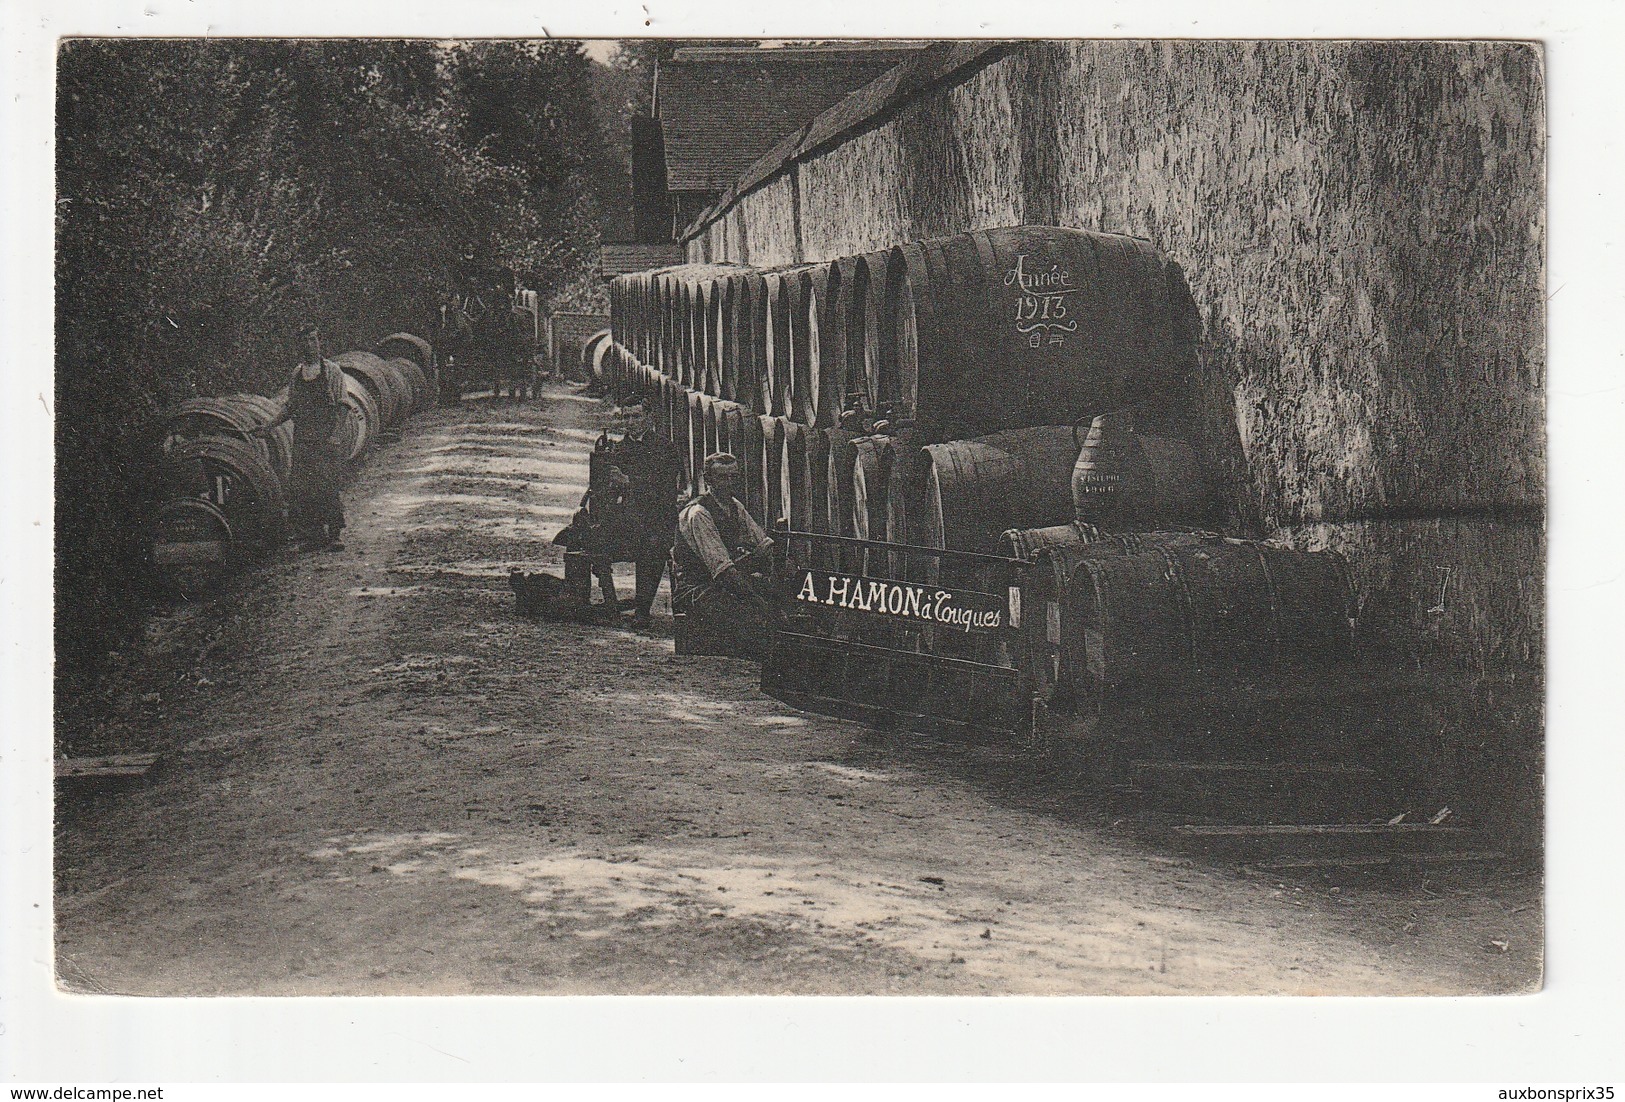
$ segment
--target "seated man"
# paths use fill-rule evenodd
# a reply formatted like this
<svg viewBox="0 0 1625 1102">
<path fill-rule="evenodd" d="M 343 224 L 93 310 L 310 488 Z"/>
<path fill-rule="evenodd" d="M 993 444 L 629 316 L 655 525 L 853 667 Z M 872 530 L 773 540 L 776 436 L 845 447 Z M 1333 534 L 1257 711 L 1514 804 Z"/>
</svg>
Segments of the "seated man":
<svg viewBox="0 0 1625 1102">
<path fill-rule="evenodd" d="M 707 492 L 687 505 L 679 514 L 674 548 L 673 607 L 703 624 L 705 634 L 732 638 L 731 653 L 760 660 L 772 643 L 772 633 L 780 617 L 770 576 L 773 541 L 739 501 L 742 479 L 737 459 L 729 453 L 715 453 L 705 459 L 704 476 Z"/>
</svg>

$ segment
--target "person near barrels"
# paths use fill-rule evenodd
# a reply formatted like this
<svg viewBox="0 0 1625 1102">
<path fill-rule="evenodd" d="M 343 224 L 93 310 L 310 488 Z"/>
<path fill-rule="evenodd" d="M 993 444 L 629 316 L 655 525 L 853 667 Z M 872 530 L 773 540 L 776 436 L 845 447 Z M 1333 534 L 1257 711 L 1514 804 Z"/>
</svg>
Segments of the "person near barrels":
<svg viewBox="0 0 1625 1102">
<path fill-rule="evenodd" d="M 671 444 L 652 431 L 647 400 L 637 396 L 619 407 L 625 433 L 612 447 L 609 462 L 625 474 L 627 481 L 618 547 L 612 552 L 615 561 L 633 561 L 635 568 L 633 626 L 641 629 L 650 626 L 652 609 L 672 546 L 683 473 L 678 456 Z"/>
<path fill-rule="evenodd" d="M 553 543 L 584 555 L 591 572 L 598 580 L 603 596 L 603 609 L 613 617 L 621 611 L 613 575 L 614 553 L 623 540 L 627 499 L 631 484 L 623 471 L 611 463 L 613 444 L 606 432 L 597 439 L 591 459 L 588 488 L 570 524 L 553 537 Z M 590 581 L 580 597 L 582 601 L 590 600 Z M 567 558 L 566 578 L 572 576 Z"/>
<path fill-rule="evenodd" d="M 338 536 L 346 523 L 337 488 L 346 462 L 336 439 L 344 417 L 344 373 L 338 364 L 323 357 L 319 327 L 313 324 L 301 328 L 302 357 L 291 373 L 282 410 L 268 423 L 252 431 L 254 436 L 266 436 L 283 422 L 293 421 L 294 435 L 288 491 L 290 522 L 309 549 L 343 550 Z"/>
<path fill-rule="evenodd" d="M 728 452 L 711 453 L 704 461 L 706 492 L 685 506 L 679 514 L 673 553 L 673 606 L 685 615 L 706 622 L 707 633 L 732 638 L 734 654 L 760 658 L 771 645 L 773 628 L 781 618 L 771 578 L 773 541 L 740 500 L 743 482 L 738 459 Z"/>
</svg>

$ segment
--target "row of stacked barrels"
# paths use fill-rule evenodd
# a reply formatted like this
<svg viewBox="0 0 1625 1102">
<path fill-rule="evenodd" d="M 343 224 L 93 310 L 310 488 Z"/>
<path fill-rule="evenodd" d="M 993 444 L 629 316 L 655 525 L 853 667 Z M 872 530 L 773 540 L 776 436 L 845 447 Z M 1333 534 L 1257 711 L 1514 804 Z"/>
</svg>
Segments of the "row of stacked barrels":
<svg viewBox="0 0 1625 1102">
<path fill-rule="evenodd" d="M 1216 669 L 1214 656 L 1233 642 L 1236 655 L 1264 653 L 1233 631 L 1268 620 L 1269 656 L 1341 652 L 1351 635 L 1348 571 L 1338 556 L 1276 548 L 1214 534 L 1226 521 L 1197 437 L 1199 315 L 1180 266 L 1144 239 L 1056 227 L 1022 226 L 973 232 L 822 262 L 761 269 L 729 264 L 690 264 L 620 276 L 610 283 L 611 339 L 598 350 L 595 374 L 611 392 L 649 399 L 657 427 L 678 448 L 689 492 L 702 492 L 705 455 L 730 451 L 742 464 L 747 507 L 763 525 L 905 546 L 989 554 L 1030 562 L 1026 650 L 1049 671 L 1039 678 L 1058 700 L 1085 680 L 1095 687 L 1144 685 L 1157 665 L 1132 656 L 1178 653 L 1177 670 Z M 941 582 L 946 564 L 935 556 L 889 552 L 864 558 L 864 573 Z M 1170 613 L 1159 622 L 1125 620 L 1112 610 L 1148 599 Z M 1110 620 L 1111 659 L 1085 645 Z M 1155 643 L 1137 635 L 1164 628 L 1174 634 Z"/>
<path fill-rule="evenodd" d="M 168 590 L 184 597 L 206 592 L 230 574 L 279 547 L 285 538 L 288 515 L 287 490 L 293 466 L 293 425 L 285 422 L 264 436 L 254 434 L 277 418 L 287 398 L 286 387 L 269 397 L 243 393 L 187 400 L 162 414 L 158 420 L 160 501 L 150 530 L 149 561 Z M 334 444 L 352 470 L 373 448 L 399 430 L 409 417 L 438 402 L 439 382 L 434 350 L 426 340 L 411 333 L 394 333 L 379 341 L 372 351 L 348 351 L 331 358 L 343 369 L 343 414 Z"/>
<path fill-rule="evenodd" d="M 782 518 L 794 529 L 970 550 L 993 550 L 1004 530 L 1066 521 L 1079 428 L 1098 414 L 1119 412 L 1155 443 L 1156 461 L 1178 467 L 1166 477 L 1203 480 L 1195 449 L 1187 444 L 1198 320 L 1180 267 L 1142 239 L 1052 227 L 1018 227 L 973 233 L 819 263 L 760 269 L 729 265 L 686 265 L 617 277 L 610 286 L 612 335 L 594 375 L 653 399 L 658 420 L 684 456 L 687 486 L 699 490 L 709 442 L 724 441 L 745 466 L 749 506 L 765 525 Z M 1173 522 L 1203 522 L 1195 515 L 1168 518 Z M 1205 509 L 1204 494 L 1184 496 Z"/>
</svg>

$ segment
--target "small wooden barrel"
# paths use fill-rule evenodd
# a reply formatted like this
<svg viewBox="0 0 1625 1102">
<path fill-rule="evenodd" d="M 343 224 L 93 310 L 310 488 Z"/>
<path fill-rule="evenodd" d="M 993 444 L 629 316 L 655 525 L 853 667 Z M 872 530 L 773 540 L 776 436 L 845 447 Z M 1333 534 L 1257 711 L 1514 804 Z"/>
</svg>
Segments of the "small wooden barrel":
<svg viewBox="0 0 1625 1102">
<path fill-rule="evenodd" d="M 994 552 L 1003 533 L 1013 528 L 1029 528 L 1060 524 L 1071 515 L 1071 457 L 1075 457 L 1071 426 L 1043 426 L 924 447 L 924 465 L 908 487 L 917 496 L 908 507 L 914 519 L 915 542 L 927 546 L 978 552 Z"/>
<path fill-rule="evenodd" d="M 763 524 L 771 530 L 785 515 L 785 504 L 782 493 L 782 455 L 785 421 L 782 417 L 758 416 L 760 428 L 760 476 L 761 492 L 765 518 Z"/>
<path fill-rule="evenodd" d="M 829 438 L 827 432 L 814 429 L 806 433 L 807 461 L 810 484 L 810 506 L 811 530 L 818 533 L 832 533 L 828 489 L 829 451 Z"/>
<path fill-rule="evenodd" d="M 178 443 L 165 454 L 160 475 L 163 493 L 169 498 L 196 497 L 212 503 L 227 519 L 234 539 L 259 551 L 279 542 L 286 519 L 286 502 L 283 484 L 258 451 L 242 440 L 219 437 L 200 437 Z"/>
<path fill-rule="evenodd" d="M 691 391 L 687 396 L 689 427 L 687 462 L 687 485 L 690 493 L 697 494 L 704 492 L 703 477 L 703 463 L 707 454 L 706 421 L 706 408 L 711 399 L 700 391 Z"/>
<path fill-rule="evenodd" d="M 825 479 L 826 505 L 830 534 L 848 537 L 854 536 L 853 472 L 856 456 L 854 442 L 860 434 L 839 428 L 825 431 L 826 472 Z"/>
<path fill-rule="evenodd" d="M 742 408 L 734 438 L 735 454 L 740 463 L 747 509 L 758 522 L 765 525 L 769 523 L 764 492 L 762 418 Z"/>
<path fill-rule="evenodd" d="M 411 397 L 404 379 L 399 373 L 387 367 L 384 361 L 371 353 L 350 351 L 334 357 L 346 374 L 353 376 L 367 388 L 379 411 L 382 431 L 389 432 L 402 423 L 410 410 Z"/>
<path fill-rule="evenodd" d="M 727 401 L 738 402 L 740 381 L 738 318 L 737 305 L 743 281 L 743 275 L 728 275 L 718 279 L 717 303 L 719 334 L 718 394 Z"/>
<path fill-rule="evenodd" d="M 883 251 L 864 255 L 858 259 L 861 272 L 858 280 L 864 295 L 863 308 L 862 350 L 863 378 L 862 391 L 869 410 L 878 411 L 896 401 L 902 395 L 898 378 L 894 333 L 886 318 L 887 273 L 891 260 L 890 252 Z"/>
<path fill-rule="evenodd" d="M 853 535 L 859 539 L 885 540 L 888 508 L 888 487 L 893 451 L 891 437 L 872 434 L 852 440 L 853 464 L 851 480 L 852 520 Z"/>
<path fill-rule="evenodd" d="M 810 443 L 816 432 L 802 424 L 787 419 L 782 422 L 780 470 L 780 498 L 791 529 L 802 532 L 815 531 L 813 499 L 814 490 Z"/>
<path fill-rule="evenodd" d="M 764 365 L 762 380 L 762 401 L 764 412 L 780 417 L 787 416 L 794 365 L 795 339 L 793 321 L 794 310 L 793 293 L 800 268 L 769 271 L 764 277 L 765 286 Z"/>
<path fill-rule="evenodd" d="M 830 383 L 838 392 L 835 417 L 858 401 L 869 402 L 864 348 L 866 320 L 868 267 L 861 257 L 843 257 L 833 263 L 831 280 L 835 284 L 831 327 L 828 333 L 821 333 L 820 351 L 827 368 L 821 370 L 832 376 Z"/>
<path fill-rule="evenodd" d="M 165 502 L 159 509 L 151 525 L 148 558 L 166 590 L 175 595 L 188 598 L 202 595 L 214 589 L 238 564 L 242 549 L 233 543 L 229 521 L 223 511 L 211 502 L 197 497 L 181 497 Z"/>
</svg>

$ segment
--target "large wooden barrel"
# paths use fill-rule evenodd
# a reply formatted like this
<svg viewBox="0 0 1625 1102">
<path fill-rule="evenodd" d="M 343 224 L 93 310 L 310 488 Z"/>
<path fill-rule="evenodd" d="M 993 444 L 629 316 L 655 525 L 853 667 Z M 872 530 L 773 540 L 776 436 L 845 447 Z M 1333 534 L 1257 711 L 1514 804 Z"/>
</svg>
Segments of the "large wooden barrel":
<svg viewBox="0 0 1625 1102">
<path fill-rule="evenodd" d="M 996 551 L 1002 534 L 1013 528 L 1033 528 L 1062 523 L 1071 517 L 1071 468 L 1074 452 L 1072 427 L 1051 425 L 993 434 L 980 438 L 928 445 L 922 449 L 920 461 L 905 467 L 892 511 L 907 514 L 910 542 L 923 546 L 989 553 Z"/>
<path fill-rule="evenodd" d="M 617 375 L 616 366 L 621 350 L 608 331 L 601 331 L 588 341 L 583 350 L 582 374 L 598 391 L 612 388 L 616 380 L 612 376 Z"/>
<path fill-rule="evenodd" d="M 896 366 L 896 389 L 929 439 L 970 438 L 1009 428 L 1083 419 L 1111 410 L 1132 409 L 1144 430 L 1187 439 L 1192 423 L 1196 325 L 1194 308 L 1180 268 L 1143 239 L 1052 227 L 1027 226 L 980 231 L 901 246 L 892 251 L 877 320 L 885 332 L 867 341 Z"/>
<path fill-rule="evenodd" d="M 418 370 L 409 361 L 395 360 L 383 361 L 383 369 L 392 379 L 396 386 L 403 412 L 402 417 L 403 421 L 416 411 L 420 405 L 417 389 L 411 373 Z"/>
<path fill-rule="evenodd" d="M 574 370 L 571 374 L 582 381 L 596 382 L 597 378 L 594 371 L 594 366 L 600 354 L 600 350 L 611 344 L 613 339 L 611 330 L 603 329 L 592 334 L 583 342 L 581 353 L 577 362 L 573 366 Z"/>
<path fill-rule="evenodd" d="M 269 465 L 285 484 L 291 473 L 291 467 L 294 425 L 285 421 L 264 438 Z M 257 427 L 267 425 L 280 414 L 282 407 L 281 401 L 261 395 L 248 393 L 239 393 L 231 396 L 228 400 L 249 411 Z"/>
<path fill-rule="evenodd" d="M 608 282 L 610 329 L 614 334 L 625 334 L 627 330 L 629 301 L 627 295 L 628 279 L 626 275 L 611 277 Z"/>
<path fill-rule="evenodd" d="M 703 433 L 704 445 L 701 451 L 702 459 L 718 452 L 721 435 L 721 402 L 707 395 L 703 408 Z"/>
<path fill-rule="evenodd" d="M 781 417 L 763 415 L 758 417 L 760 428 L 760 475 L 761 493 L 765 518 L 762 523 L 770 529 L 784 516 L 785 505 L 782 492 L 782 460 L 785 420 Z"/>
<path fill-rule="evenodd" d="M 419 408 L 426 408 L 438 402 L 439 390 L 438 366 L 433 346 L 426 340 L 409 332 L 399 332 L 388 335 L 378 342 L 373 351 L 377 355 L 386 360 L 399 358 L 409 360 L 418 365 L 425 384 L 419 395 Z"/>
<path fill-rule="evenodd" d="M 382 430 L 387 432 L 398 426 L 405 418 L 410 407 L 410 396 L 406 389 L 403 378 L 395 371 L 386 367 L 385 362 L 370 353 L 351 351 L 334 357 L 346 374 L 353 376 L 367 388 L 379 412 Z"/>
<path fill-rule="evenodd" d="M 671 429 L 671 445 L 678 455 L 678 459 L 685 467 L 692 444 L 689 434 L 689 389 L 680 383 L 667 379 L 666 384 L 666 418 Z M 684 487 L 687 483 L 687 471 L 684 469 Z"/>
<path fill-rule="evenodd" d="M 371 394 L 361 382 L 353 376 L 346 374 L 344 403 L 347 415 L 354 425 L 347 450 L 347 457 L 351 462 L 359 459 L 374 442 L 381 431 L 381 421 L 380 414 Z"/>
<path fill-rule="evenodd" d="M 611 326 L 615 342 L 641 360 L 644 348 L 643 339 L 646 328 L 644 312 L 643 273 L 632 273 L 617 277 L 616 281 L 623 284 L 625 308 L 621 316 L 612 316 Z"/>
<path fill-rule="evenodd" d="M 1251 542 L 1180 534 L 1167 541 L 1144 537 L 1150 546 L 1141 552 L 1083 557 L 1070 584 L 1078 626 L 1067 643 L 1072 692 L 1097 702 L 1116 694 L 1176 692 L 1203 678 L 1226 678 L 1239 669 L 1322 664 L 1346 657 L 1352 645 L 1351 591 L 1345 562 L 1334 552 L 1299 552 Z"/>
<path fill-rule="evenodd" d="M 161 470 L 162 491 L 167 498 L 196 497 L 212 502 L 227 518 L 234 539 L 261 548 L 272 546 L 280 539 L 287 511 L 283 484 L 257 450 L 241 439 L 203 436 L 179 442 L 165 453 Z"/>
<path fill-rule="evenodd" d="M 888 514 L 888 485 L 893 455 L 893 445 L 890 436 L 872 435 L 855 438 L 851 443 L 853 450 L 853 465 L 851 478 L 852 534 L 859 539 L 885 540 Z"/>
<path fill-rule="evenodd" d="M 162 428 L 162 449 L 166 452 L 177 443 L 202 436 L 222 436 L 243 441 L 260 455 L 263 461 L 282 477 L 286 477 L 288 456 L 291 448 L 292 426 L 280 426 L 273 437 L 259 438 L 249 435 L 253 430 L 274 418 L 277 407 L 274 402 L 268 416 L 253 403 L 245 401 L 243 395 L 191 399 L 166 412 L 160 419 Z"/>
<path fill-rule="evenodd" d="M 166 590 L 175 595 L 187 598 L 203 595 L 217 587 L 239 564 L 243 556 L 242 546 L 233 542 L 229 521 L 222 510 L 206 499 L 189 496 L 169 500 L 159 507 L 149 528 L 149 561 Z"/>
<path fill-rule="evenodd" d="M 642 347 L 639 352 L 639 362 L 654 367 L 660 365 L 660 291 L 654 272 L 646 271 L 639 278 L 639 330 Z"/>
<path fill-rule="evenodd" d="M 780 466 L 780 500 L 792 530 L 804 532 L 814 531 L 814 483 L 810 441 L 816 437 L 816 431 L 803 424 L 786 419 L 782 422 Z"/>
<path fill-rule="evenodd" d="M 672 302 L 676 283 L 668 271 L 661 271 L 654 276 L 654 291 L 657 326 L 655 357 L 652 363 L 658 371 L 670 378 L 676 378 L 675 308 Z"/>
<path fill-rule="evenodd" d="M 412 394 L 412 412 L 418 412 L 434 403 L 428 379 L 423 371 L 414 361 L 400 357 L 385 360 L 386 365 L 394 368 L 407 382 Z"/>
<path fill-rule="evenodd" d="M 1008 530 L 1001 536 L 999 552 L 1007 557 L 1034 562 L 1041 553 L 1054 549 L 1068 548 L 1097 543 L 1102 537 L 1102 532 L 1094 526 L 1078 522 L 1062 525 Z"/>
<path fill-rule="evenodd" d="M 382 359 L 403 358 L 410 359 L 427 373 L 436 363 L 432 345 L 426 340 L 414 334 L 405 332 L 397 332 L 384 337 L 375 345 L 373 352 Z"/>
<path fill-rule="evenodd" d="M 820 429 L 837 427 L 846 402 L 847 346 L 847 328 L 842 312 L 841 285 L 850 265 L 832 263 L 813 269 L 807 278 L 809 286 L 809 317 L 816 316 L 818 344 L 816 357 L 810 359 L 809 386 L 815 406 L 813 424 Z"/>
</svg>

